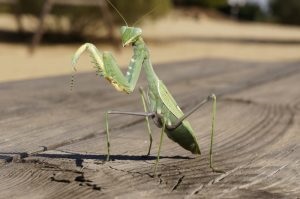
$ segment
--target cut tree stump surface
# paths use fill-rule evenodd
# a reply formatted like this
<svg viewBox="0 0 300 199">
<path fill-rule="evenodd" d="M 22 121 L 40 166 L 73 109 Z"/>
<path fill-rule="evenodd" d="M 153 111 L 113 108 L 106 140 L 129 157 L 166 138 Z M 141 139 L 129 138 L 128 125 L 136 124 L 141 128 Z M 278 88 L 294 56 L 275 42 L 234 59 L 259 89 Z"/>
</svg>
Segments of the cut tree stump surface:
<svg viewBox="0 0 300 199">
<path fill-rule="evenodd" d="M 208 165 L 210 137 L 211 103 L 188 118 L 194 129 L 202 151 L 202 156 L 192 155 L 165 136 L 158 171 L 158 177 L 153 178 L 153 170 L 158 146 L 160 130 L 152 124 L 154 142 L 150 156 L 145 156 L 149 142 L 146 125 L 142 117 L 111 115 L 110 120 L 112 161 L 105 163 L 106 153 L 104 122 L 104 111 L 109 110 L 142 111 L 143 107 L 138 92 L 128 95 L 117 92 L 106 80 L 97 78 L 93 73 L 77 74 L 74 92 L 69 91 L 70 76 L 64 76 L 6 83 L 0 84 L 0 135 L 0 198 L 166 198 L 300 198 L 300 192 L 300 62 L 272 63 L 262 63 L 203 59 L 159 65 L 155 69 L 158 75 L 165 83 L 184 112 L 188 110 L 211 93 L 216 93 L 218 97 L 216 129 L 214 144 L 214 164 L 217 169 L 225 170 L 225 174 L 213 173 Z M 139 83 L 146 86 L 143 75 Z"/>
</svg>

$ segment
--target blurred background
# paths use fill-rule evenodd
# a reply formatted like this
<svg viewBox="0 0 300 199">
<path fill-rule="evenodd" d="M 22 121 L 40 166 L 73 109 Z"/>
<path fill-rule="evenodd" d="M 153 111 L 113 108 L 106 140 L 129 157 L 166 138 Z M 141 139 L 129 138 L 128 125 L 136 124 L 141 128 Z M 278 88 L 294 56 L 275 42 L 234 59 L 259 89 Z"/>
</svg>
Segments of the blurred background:
<svg viewBox="0 0 300 199">
<path fill-rule="evenodd" d="M 160 63 L 205 58 L 239 59 L 261 62 L 273 62 L 295 60 L 300 60 L 300 0 L 294 0 L 146 0 L 110 0 L 124 17 L 130 26 L 137 26 L 143 28 L 143 36 L 150 49 L 152 63 Z M 126 66 L 130 59 L 132 52 L 130 48 L 122 48 L 120 40 L 119 27 L 126 24 L 108 2 L 101 0 L 0 0 L 0 82 L 69 74 L 72 72 L 70 61 L 71 57 L 75 51 L 83 42 L 94 42 L 100 50 L 112 51 L 121 66 Z M 83 56 L 79 63 L 80 67 L 79 71 L 93 71 L 88 56 Z"/>
</svg>

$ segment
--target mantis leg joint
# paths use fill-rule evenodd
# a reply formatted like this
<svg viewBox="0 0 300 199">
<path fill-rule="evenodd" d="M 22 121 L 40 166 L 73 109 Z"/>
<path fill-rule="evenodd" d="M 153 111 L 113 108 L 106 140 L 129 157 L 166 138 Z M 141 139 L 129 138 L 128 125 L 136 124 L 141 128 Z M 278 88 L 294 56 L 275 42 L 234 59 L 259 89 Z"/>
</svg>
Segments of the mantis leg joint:
<svg viewBox="0 0 300 199">
<path fill-rule="evenodd" d="M 210 100 L 214 100 L 215 102 L 216 98 L 216 95 L 213 93 L 209 95 L 207 99 Z"/>
</svg>

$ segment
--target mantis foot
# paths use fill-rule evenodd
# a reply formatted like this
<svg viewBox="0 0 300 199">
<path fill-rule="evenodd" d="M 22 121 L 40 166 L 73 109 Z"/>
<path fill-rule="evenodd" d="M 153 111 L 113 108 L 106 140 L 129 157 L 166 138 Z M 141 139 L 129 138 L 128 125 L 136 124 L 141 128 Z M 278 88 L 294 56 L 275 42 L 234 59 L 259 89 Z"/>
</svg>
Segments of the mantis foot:
<svg viewBox="0 0 300 199">
<path fill-rule="evenodd" d="M 212 172 L 219 173 L 224 173 L 222 174 L 227 173 L 225 171 L 216 169 L 212 167 L 210 167 L 212 170 Z"/>
</svg>

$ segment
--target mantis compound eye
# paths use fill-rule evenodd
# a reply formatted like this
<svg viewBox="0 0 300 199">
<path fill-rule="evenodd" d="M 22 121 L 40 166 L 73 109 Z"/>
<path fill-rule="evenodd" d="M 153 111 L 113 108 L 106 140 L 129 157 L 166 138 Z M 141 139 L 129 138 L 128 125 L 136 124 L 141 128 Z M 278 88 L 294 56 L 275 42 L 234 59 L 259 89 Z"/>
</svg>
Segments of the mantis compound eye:
<svg viewBox="0 0 300 199">
<path fill-rule="evenodd" d="M 126 26 L 122 26 L 120 30 L 121 34 L 123 35 L 125 32 L 127 27 Z"/>
<path fill-rule="evenodd" d="M 141 35 L 142 34 L 142 30 L 139 28 L 134 28 L 136 29 L 136 33 L 139 35 Z"/>
</svg>

